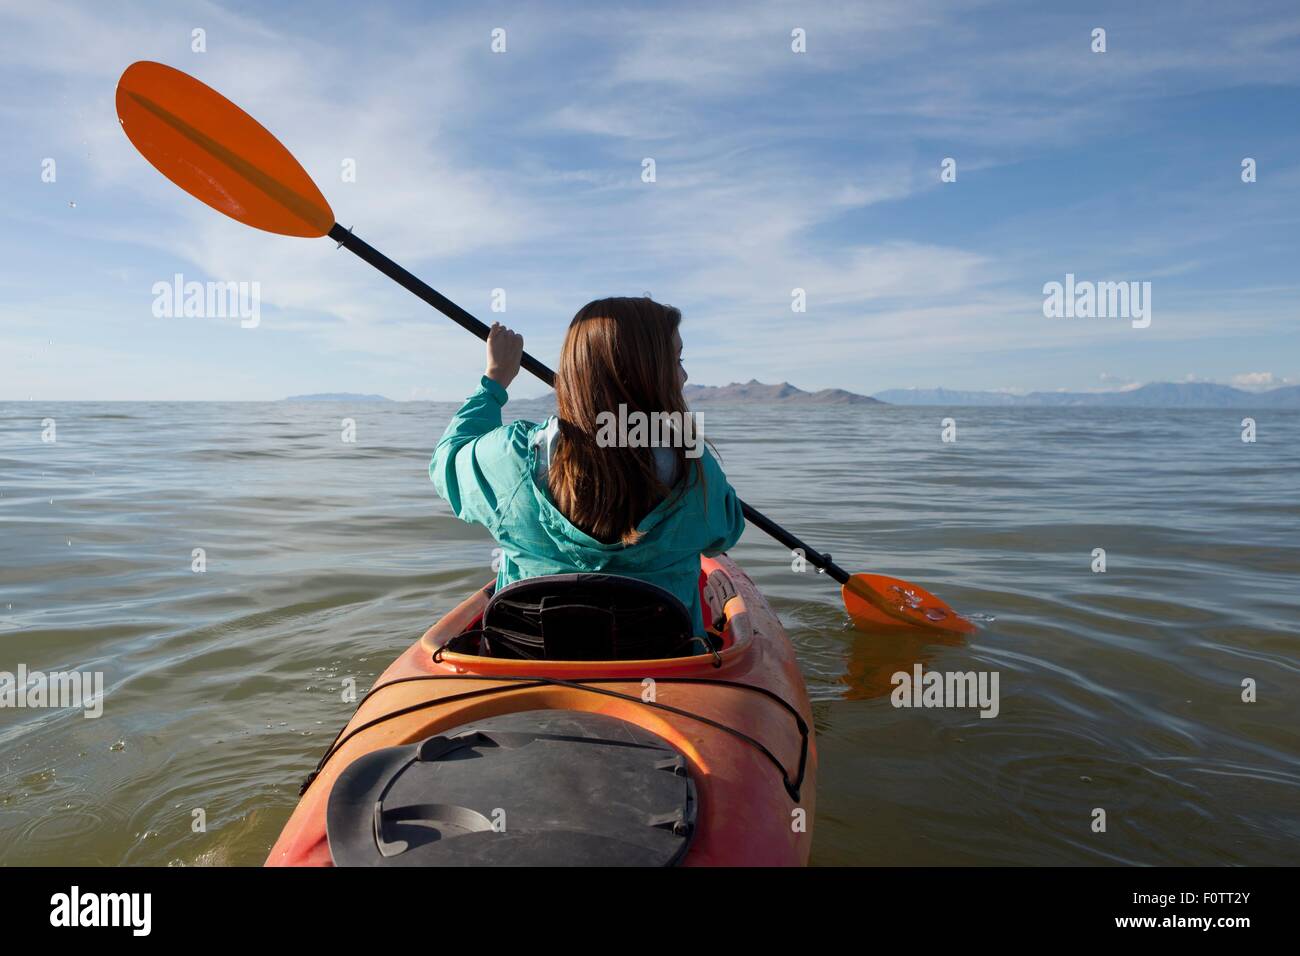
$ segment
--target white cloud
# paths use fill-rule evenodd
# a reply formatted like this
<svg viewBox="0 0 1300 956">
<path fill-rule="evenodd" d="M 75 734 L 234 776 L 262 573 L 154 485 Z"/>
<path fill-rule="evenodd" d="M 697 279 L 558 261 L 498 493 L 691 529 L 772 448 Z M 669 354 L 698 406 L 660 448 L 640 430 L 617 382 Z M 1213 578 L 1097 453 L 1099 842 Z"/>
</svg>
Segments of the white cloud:
<svg viewBox="0 0 1300 956">
<path fill-rule="evenodd" d="M 1266 371 L 1240 373 L 1232 377 L 1231 383 L 1236 387 L 1248 390 L 1266 390 L 1293 384 L 1292 380 Z"/>
</svg>

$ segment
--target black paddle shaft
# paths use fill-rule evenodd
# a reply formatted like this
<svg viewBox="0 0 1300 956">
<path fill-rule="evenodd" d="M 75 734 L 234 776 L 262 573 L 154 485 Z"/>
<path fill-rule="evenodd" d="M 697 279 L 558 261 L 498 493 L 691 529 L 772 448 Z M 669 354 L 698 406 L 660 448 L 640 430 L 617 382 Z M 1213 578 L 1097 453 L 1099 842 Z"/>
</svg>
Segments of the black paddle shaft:
<svg viewBox="0 0 1300 956">
<path fill-rule="evenodd" d="M 329 237 L 348 250 L 484 341 L 488 338 L 490 327 L 438 292 L 430 286 L 336 222 L 328 233 Z M 848 583 L 849 575 L 832 560 L 830 555 L 817 551 L 749 505 L 741 501 L 743 513 L 748 522 L 756 526 L 790 549 L 800 551 L 806 560 L 841 584 Z M 553 389 L 555 383 L 555 372 L 525 351 L 520 365 Z"/>
<path fill-rule="evenodd" d="M 486 341 L 490 331 L 489 327 L 370 245 L 336 222 L 328 233 L 329 237 L 353 253 L 482 340 Z M 520 365 L 553 388 L 555 383 L 555 374 L 547 366 L 525 352 Z"/>
</svg>

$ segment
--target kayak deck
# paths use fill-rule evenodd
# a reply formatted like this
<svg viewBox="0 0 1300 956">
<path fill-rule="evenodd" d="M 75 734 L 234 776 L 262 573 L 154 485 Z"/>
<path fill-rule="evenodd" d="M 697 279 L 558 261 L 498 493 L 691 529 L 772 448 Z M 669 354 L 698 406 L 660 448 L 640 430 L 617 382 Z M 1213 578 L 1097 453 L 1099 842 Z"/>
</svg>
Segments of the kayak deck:
<svg viewBox="0 0 1300 956">
<path fill-rule="evenodd" d="M 683 754 L 698 791 L 698 818 L 683 865 L 803 865 L 808 860 L 814 811 L 817 762 L 810 704 L 794 653 L 781 624 L 747 575 L 726 556 L 700 560 L 705 576 L 721 570 L 736 591 L 726 604 L 722 648 L 714 653 L 662 660 L 590 662 L 512 660 L 460 654 L 441 649 L 446 642 L 476 624 L 489 600 L 489 588 L 478 590 L 435 624 L 383 673 L 342 732 L 271 851 L 266 865 L 332 866 L 326 831 L 326 805 L 336 779 L 356 758 L 380 749 L 412 744 L 472 722 L 525 711 L 580 711 L 617 718 L 657 736 Z"/>
</svg>

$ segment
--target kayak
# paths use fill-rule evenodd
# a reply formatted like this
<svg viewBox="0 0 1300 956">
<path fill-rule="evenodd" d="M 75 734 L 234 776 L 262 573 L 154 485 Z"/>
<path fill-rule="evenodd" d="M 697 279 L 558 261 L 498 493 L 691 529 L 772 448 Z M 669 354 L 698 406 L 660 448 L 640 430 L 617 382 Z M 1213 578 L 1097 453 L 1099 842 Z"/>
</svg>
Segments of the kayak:
<svg viewBox="0 0 1300 956">
<path fill-rule="evenodd" d="M 582 647 L 582 613 L 604 620 L 599 595 L 624 579 L 576 575 L 598 599 L 550 601 L 549 614 L 544 650 L 529 657 L 526 628 L 498 625 L 513 584 L 494 597 L 492 584 L 472 594 L 437 622 L 380 676 L 305 783 L 298 804 L 265 862 L 269 866 L 607 865 L 776 866 L 807 864 L 811 845 L 817 760 L 810 701 L 789 640 L 776 615 L 748 576 L 726 555 L 701 559 L 701 605 L 712 619 L 709 637 L 681 645 L 683 656 L 596 660 L 555 659 L 555 649 Z M 648 646 L 627 638 L 622 651 Z"/>
</svg>

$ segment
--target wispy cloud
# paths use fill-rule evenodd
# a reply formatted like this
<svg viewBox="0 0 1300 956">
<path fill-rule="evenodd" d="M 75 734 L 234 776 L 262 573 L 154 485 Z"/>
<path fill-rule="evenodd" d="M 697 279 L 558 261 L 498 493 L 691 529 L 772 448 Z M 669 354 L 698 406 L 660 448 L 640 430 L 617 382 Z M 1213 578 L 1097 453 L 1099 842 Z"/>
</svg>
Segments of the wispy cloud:
<svg viewBox="0 0 1300 956">
<path fill-rule="evenodd" d="M 1233 376 L 1231 382 L 1236 387 L 1248 390 L 1265 390 L 1295 384 L 1293 379 L 1282 376 L 1278 376 L 1271 372 L 1246 372 Z"/>
</svg>

